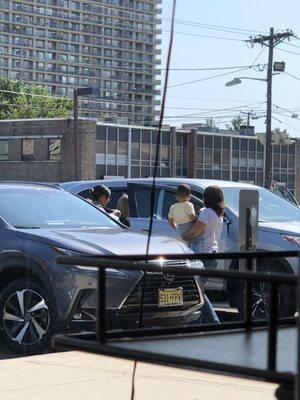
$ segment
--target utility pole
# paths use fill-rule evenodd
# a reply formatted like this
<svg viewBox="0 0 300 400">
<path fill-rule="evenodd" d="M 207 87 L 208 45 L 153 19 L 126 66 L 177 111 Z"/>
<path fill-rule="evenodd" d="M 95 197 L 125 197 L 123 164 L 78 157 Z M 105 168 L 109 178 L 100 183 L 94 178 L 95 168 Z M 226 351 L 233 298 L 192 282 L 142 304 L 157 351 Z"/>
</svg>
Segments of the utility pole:
<svg viewBox="0 0 300 400">
<path fill-rule="evenodd" d="M 269 189 L 271 185 L 272 175 L 272 83 L 273 61 L 274 39 L 274 28 L 272 27 L 270 28 L 269 45 L 268 67 L 267 72 L 267 107 L 266 130 L 265 155 L 265 188 Z"/>
<path fill-rule="evenodd" d="M 294 36 L 293 32 L 289 30 L 285 32 L 278 33 L 274 34 L 274 28 L 271 26 L 269 35 L 259 35 L 255 37 L 249 37 L 251 38 L 245 42 L 250 42 L 253 47 L 256 43 L 269 47 L 268 63 L 267 76 L 267 105 L 266 128 L 265 157 L 265 179 L 264 186 L 268 189 L 270 188 L 272 177 L 272 88 L 273 66 L 273 57 L 274 47 L 286 39 Z"/>
</svg>

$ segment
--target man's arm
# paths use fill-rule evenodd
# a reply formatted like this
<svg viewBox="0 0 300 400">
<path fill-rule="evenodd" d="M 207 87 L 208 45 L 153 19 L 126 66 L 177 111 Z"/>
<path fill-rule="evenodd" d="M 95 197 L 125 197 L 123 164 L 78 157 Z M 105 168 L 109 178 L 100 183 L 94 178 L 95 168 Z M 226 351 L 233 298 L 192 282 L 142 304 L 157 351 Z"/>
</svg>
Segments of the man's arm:
<svg viewBox="0 0 300 400">
<path fill-rule="evenodd" d="M 189 231 L 183 235 L 183 240 L 188 241 L 189 241 L 195 238 L 203 233 L 206 227 L 206 224 L 198 220 L 197 220 Z"/>
</svg>

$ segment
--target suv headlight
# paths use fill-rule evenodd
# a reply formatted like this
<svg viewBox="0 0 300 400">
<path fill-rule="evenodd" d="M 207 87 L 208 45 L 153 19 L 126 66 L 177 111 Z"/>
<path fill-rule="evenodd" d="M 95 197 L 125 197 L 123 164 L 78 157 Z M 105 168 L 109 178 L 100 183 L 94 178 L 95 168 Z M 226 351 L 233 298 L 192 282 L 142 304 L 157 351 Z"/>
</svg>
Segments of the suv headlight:
<svg viewBox="0 0 300 400">
<path fill-rule="evenodd" d="M 196 268 L 203 269 L 204 267 L 203 262 L 199 260 L 190 260 L 191 269 L 192 268 Z"/>
<path fill-rule="evenodd" d="M 61 255 L 66 256 L 74 257 L 78 256 L 82 256 L 84 255 L 83 253 L 72 250 L 62 248 L 55 246 L 51 246 L 54 251 Z"/>
<path fill-rule="evenodd" d="M 300 236 L 285 235 L 281 235 L 283 239 L 288 241 L 293 244 L 298 245 L 300 248 Z"/>
<path fill-rule="evenodd" d="M 55 246 L 51 246 L 54 251 L 61 255 L 66 256 L 75 257 L 86 256 L 89 254 L 86 254 L 72 250 L 62 248 Z M 107 267 L 105 271 L 111 274 L 116 274 L 119 276 L 130 276 L 124 270 L 112 268 Z M 99 267 L 93 266 L 84 266 L 76 265 L 76 267 L 82 270 L 86 271 L 90 271 L 97 272 L 98 268 Z"/>
</svg>

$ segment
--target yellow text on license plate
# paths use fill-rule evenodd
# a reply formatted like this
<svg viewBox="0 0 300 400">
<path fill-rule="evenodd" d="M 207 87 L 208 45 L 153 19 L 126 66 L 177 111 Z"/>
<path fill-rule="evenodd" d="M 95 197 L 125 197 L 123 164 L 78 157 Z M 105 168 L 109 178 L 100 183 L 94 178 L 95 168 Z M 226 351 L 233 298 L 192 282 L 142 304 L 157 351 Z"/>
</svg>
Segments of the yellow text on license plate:
<svg viewBox="0 0 300 400">
<path fill-rule="evenodd" d="M 158 292 L 158 306 L 160 307 L 181 306 L 183 305 L 183 289 L 181 288 L 169 288 L 167 289 L 159 289 Z"/>
</svg>

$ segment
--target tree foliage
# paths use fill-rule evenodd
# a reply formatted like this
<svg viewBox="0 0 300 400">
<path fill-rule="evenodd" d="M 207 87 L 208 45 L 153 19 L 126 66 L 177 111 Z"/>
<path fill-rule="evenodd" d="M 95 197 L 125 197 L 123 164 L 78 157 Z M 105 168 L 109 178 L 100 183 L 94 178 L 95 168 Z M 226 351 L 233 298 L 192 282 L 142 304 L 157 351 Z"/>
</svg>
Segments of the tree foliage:
<svg viewBox="0 0 300 400">
<path fill-rule="evenodd" d="M 232 130 L 239 131 L 241 126 L 245 124 L 245 119 L 238 115 L 231 120 L 231 124 L 228 124 L 226 125 L 227 129 Z"/>
<path fill-rule="evenodd" d="M 206 120 L 204 124 L 204 127 L 209 128 L 215 128 L 217 126 L 215 120 L 213 118 L 210 118 L 206 119 Z"/>
<path fill-rule="evenodd" d="M 73 103 L 71 99 L 54 97 L 49 94 L 46 88 L 38 86 L 27 86 L 22 81 L 0 78 L 0 119 L 18 119 L 41 118 L 63 118 L 68 116 L 73 107 Z"/>
</svg>

